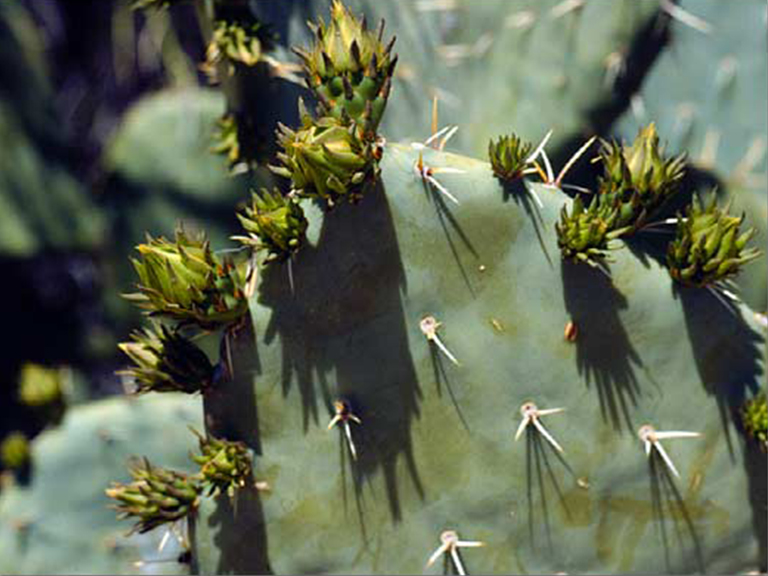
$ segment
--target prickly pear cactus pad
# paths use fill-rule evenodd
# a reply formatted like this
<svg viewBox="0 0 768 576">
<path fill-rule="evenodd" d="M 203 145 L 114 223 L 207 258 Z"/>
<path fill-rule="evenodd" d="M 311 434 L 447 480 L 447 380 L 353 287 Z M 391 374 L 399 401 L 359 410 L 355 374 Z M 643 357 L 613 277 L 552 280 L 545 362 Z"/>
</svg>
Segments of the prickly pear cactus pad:
<svg viewBox="0 0 768 576">
<path fill-rule="evenodd" d="M 552 187 L 530 184 L 543 204 L 539 209 L 525 190 L 507 196 L 487 163 L 443 152 L 390 144 L 384 148 L 379 185 L 354 205 L 344 203 L 325 213 L 306 200 L 307 242 L 293 258 L 294 289 L 288 291 L 286 263 L 262 267 L 256 292 L 250 302 L 256 342 L 252 357 L 258 359 L 252 386 L 231 391 L 228 403 L 254 403 L 256 471 L 272 487 L 240 510 L 237 525 L 248 529 L 249 540 L 225 522 L 229 501 L 202 501 L 192 553 L 202 573 L 271 570 L 277 573 L 408 574 L 456 569 L 452 546 L 459 540 L 458 557 L 468 574 L 738 572 L 765 566 L 765 487 L 754 486 L 747 472 L 746 440 L 735 423 L 741 407 L 764 383 L 765 335 L 745 305 L 725 306 L 706 289 L 677 286 L 658 262 L 639 260 L 631 250 L 616 250 L 606 272 L 562 260 L 554 228 L 567 197 Z M 426 166 L 459 170 L 435 177 L 460 203 L 454 205 L 413 171 L 421 153 Z M 444 543 L 443 554 L 425 569 L 429 557 Z"/>
<path fill-rule="evenodd" d="M 380 129 L 390 140 L 417 139 L 429 115 L 433 95 L 439 98 L 443 123 L 463 126 L 452 145 L 459 151 L 478 156 L 486 152 L 488 140 L 513 130 L 528 140 L 538 141 L 551 127 L 555 149 L 594 123 L 602 123 L 611 116 L 610 108 L 621 98 L 621 82 L 616 83 L 615 67 L 625 64 L 635 48 L 636 39 L 654 27 L 659 6 L 654 2 L 591 0 L 565 3 L 555 0 L 501 0 L 434 2 L 354 0 L 345 3 L 355 15 L 365 14 L 371 29 L 375 29 L 381 19 L 386 20 L 385 41 L 396 35 L 394 50 L 399 57 L 389 104 Z M 307 18 L 331 13 L 332 0 L 316 0 L 284 6 L 264 2 L 259 8 L 270 22 L 289 14 L 282 38 L 289 45 L 311 46 L 314 34 L 306 25 Z M 648 40 L 639 47 L 651 46 L 654 40 Z"/>
<path fill-rule="evenodd" d="M 145 455 L 153 463 L 189 472 L 197 471 L 187 455 L 196 443 L 187 426 L 201 426 L 199 401 L 184 395 L 164 394 L 152 397 L 112 399 L 70 409 L 60 427 L 43 432 L 32 442 L 30 479 L 28 484 L 4 485 L 0 493 L 0 572 L 7 574 L 97 573 L 120 574 L 141 572 L 134 562 L 174 558 L 179 552 L 173 537 L 162 552 L 156 551 L 165 531 L 159 528 L 145 534 L 126 537 L 131 523 L 117 521 L 104 490 L 112 481 L 127 482 L 131 480 L 126 464 L 131 456 Z M 174 562 L 151 564 L 153 572 L 180 573 L 187 569 Z"/>
</svg>

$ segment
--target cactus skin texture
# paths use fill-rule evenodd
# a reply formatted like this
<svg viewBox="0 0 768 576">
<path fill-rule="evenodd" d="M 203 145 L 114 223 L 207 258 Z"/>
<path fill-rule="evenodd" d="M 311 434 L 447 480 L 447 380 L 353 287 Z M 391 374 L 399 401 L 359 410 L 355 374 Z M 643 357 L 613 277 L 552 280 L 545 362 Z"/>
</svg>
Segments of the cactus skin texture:
<svg viewBox="0 0 768 576">
<path fill-rule="evenodd" d="M 273 489 L 236 520 L 253 538 L 245 543 L 233 524 L 216 525 L 223 509 L 203 501 L 192 551 L 202 573 L 271 570 L 277 573 L 419 573 L 445 529 L 456 529 L 463 538 L 485 541 L 485 547 L 463 557 L 468 573 L 686 572 L 747 570 L 762 561 L 753 528 L 742 442 L 734 423 L 723 417 L 764 380 L 764 337 L 748 308 L 737 304 L 735 317 L 706 290 L 684 287 L 675 295 L 668 272 L 655 261 L 644 263 L 629 250 L 616 250 L 609 277 L 589 267 L 559 261 L 554 225 L 567 198 L 550 188 L 534 185 L 545 207 L 533 219 L 512 199 L 506 202 L 489 164 L 434 150 L 424 150 L 424 161 L 432 167 L 451 166 L 466 173 L 443 176 L 443 182 L 462 202 L 449 207 L 412 172 L 419 152 L 393 143 L 384 149 L 381 184 L 356 205 L 342 205 L 330 212 L 308 211 L 308 242 L 294 261 L 296 292 L 289 294 L 279 268 L 264 268 L 251 306 L 259 365 L 251 386 L 232 391 L 228 403 L 255 406 L 259 450 L 254 467 Z M 647 459 L 635 432 L 645 422 L 666 429 L 699 431 L 703 438 L 668 445 L 683 479 L 675 480 L 658 458 Z M 521 404 L 532 399 L 540 408 L 567 407 L 545 425 L 565 448 L 562 461 L 534 431 L 514 442 Z M 363 424 L 352 428 L 358 458 L 352 461 L 341 428 L 326 429 L 338 398 L 346 399 Z M 440 336 L 462 365 L 454 366 L 428 342 L 418 325 L 427 314 L 442 322 Z M 563 327 L 571 320 L 579 329 L 574 343 L 563 338 Z"/>
<path fill-rule="evenodd" d="M 119 344 L 119 348 L 130 358 L 135 365 L 122 373 L 132 378 L 136 387 L 136 393 L 157 392 L 182 392 L 189 393 L 204 392 L 212 384 L 214 377 L 214 368 L 207 356 L 201 349 L 177 329 L 161 325 L 153 325 L 152 327 L 132 333 L 133 341 Z"/>
<path fill-rule="evenodd" d="M 688 207 L 684 219 L 681 215 L 678 219 L 676 239 L 668 246 L 667 261 L 671 277 L 679 282 L 695 286 L 709 286 L 727 279 L 737 274 L 742 266 L 758 258 L 762 252 L 756 248 L 747 248 L 747 244 L 755 233 L 754 228 L 741 233 L 740 228 L 745 216 L 737 217 L 728 215 L 728 208 L 722 210 L 718 208 L 716 195 L 712 194 L 710 202 L 705 206 L 703 200 L 699 197 Z"/>
</svg>

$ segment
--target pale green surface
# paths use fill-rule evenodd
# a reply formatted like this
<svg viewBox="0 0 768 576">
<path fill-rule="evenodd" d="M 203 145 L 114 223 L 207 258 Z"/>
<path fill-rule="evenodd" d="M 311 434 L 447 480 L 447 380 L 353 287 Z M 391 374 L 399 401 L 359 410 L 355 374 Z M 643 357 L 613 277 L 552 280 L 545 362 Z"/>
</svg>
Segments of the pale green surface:
<svg viewBox="0 0 768 576">
<path fill-rule="evenodd" d="M 487 547 L 462 554 L 469 573 L 599 573 L 732 572 L 756 569 L 759 560 L 743 460 L 743 441 L 727 417 L 727 405 L 763 383 L 764 342 L 747 307 L 743 325 L 706 292 L 691 290 L 675 297 L 668 273 L 651 260 L 645 266 L 628 250 L 619 251 L 611 268 L 616 291 L 597 273 L 583 267 L 567 272 L 565 291 L 553 225 L 565 196 L 539 185 L 536 189 L 545 204 L 538 221 L 539 239 L 532 218 L 515 199 L 505 202 L 488 164 L 448 154 L 426 153 L 427 163 L 463 168 L 467 174 L 440 177 L 462 204 L 444 206 L 411 172 L 416 153 L 406 146 L 388 146 L 382 166 L 385 194 L 373 193 L 356 206 L 340 206 L 323 219 L 316 210 L 309 211 L 311 247 L 304 248 L 294 265 L 296 293 L 290 296 L 280 265 L 263 272 L 258 301 L 252 302 L 259 368 L 254 382 L 262 456 L 256 460 L 256 474 L 273 488 L 252 507 L 251 543 L 236 543 L 240 531 L 206 530 L 196 542 L 202 572 L 255 571 L 264 558 L 243 560 L 264 544 L 260 516 L 265 517 L 267 558 L 275 573 L 421 573 L 442 529 L 455 528 L 463 538 L 487 541 Z M 682 475 L 674 491 L 658 464 L 653 476 L 635 430 L 642 424 L 703 432 L 704 438 L 664 442 Z M 513 442 L 521 402 L 532 399 L 542 408 L 566 406 L 567 413 L 546 417 L 544 423 L 565 448 L 566 467 L 545 444 L 537 453 L 535 438 Z M 326 431 L 336 397 L 349 397 L 364 424 L 352 427 L 361 459 L 352 466 L 338 430 Z M 444 374 L 438 385 L 429 347 L 417 324 L 428 313 L 446 324 L 439 334 L 463 364 L 456 368 L 439 355 Z M 562 328 L 571 317 L 580 329 L 576 344 L 564 341 Z M 253 401 L 243 389 L 229 398 L 235 406 Z M 651 488 L 660 484 L 661 522 Z M 589 490 L 577 486 L 579 477 L 588 478 Z M 503 333 L 493 329 L 492 318 L 503 325 Z"/>
<path fill-rule="evenodd" d="M 397 36 L 394 52 L 400 55 L 392 93 L 380 131 L 392 140 L 423 139 L 429 135 L 432 99 L 436 94 L 440 99 L 440 125 L 457 124 L 461 127 L 452 144 L 455 150 L 474 156 L 485 156 L 489 140 L 511 131 L 530 141 L 539 142 L 549 129 L 553 129 L 553 149 L 589 129 L 588 113 L 614 101 L 614 86 L 606 80 L 605 59 L 614 52 L 627 52 L 639 31 L 654 20 L 658 7 L 657 2 L 629 0 L 588 0 L 582 8 L 558 17 L 551 11 L 561 3 L 556 0 L 457 0 L 451 10 L 430 10 L 422 8 L 439 2 L 351 0 L 345 3 L 357 14 L 366 13 L 370 27 L 376 26 L 382 17 L 387 23 L 385 37 Z M 296 8 L 285 40 L 292 45 L 308 46 L 310 37 L 305 21 L 319 16 L 327 20 L 329 0 L 317 0 L 310 3 L 293 3 Z M 530 18 L 530 26 L 515 27 L 514 22 L 521 18 Z M 463 52 L 461 59 L 450 55 Z"/>
<path fill-rule="evenodd" d="M 34 440 L 32 451 L 33 468 L 30 485 L 4 487 L 0 493 L 0 574 L 113 574 L 136 573 L 133 561 L 157 557 L 156 549 L 164 531 L 159 529 L 142 536 L 124 537 L 131 526 L 131 521 L 118 521 L 104 490 L 114 481 L 126 482 L 130 480 L 127 465 L 129 456 L 146 455 L 153 464 L 190 471 L 194 469 L 186 454 L 197 444 L 187 425 L 201 426 L 200 398 L 165 394 L 133 398 L 116 398 L 69 409 L 61 426 L 44 432 Z M 152 566 L 152 571 L 180 573 L 184 567 L 172 563 Z M 174 539 L 159 557 L 173 557 Z M 17 526 L 29 523 L 26 529 Z"/>
</svg>

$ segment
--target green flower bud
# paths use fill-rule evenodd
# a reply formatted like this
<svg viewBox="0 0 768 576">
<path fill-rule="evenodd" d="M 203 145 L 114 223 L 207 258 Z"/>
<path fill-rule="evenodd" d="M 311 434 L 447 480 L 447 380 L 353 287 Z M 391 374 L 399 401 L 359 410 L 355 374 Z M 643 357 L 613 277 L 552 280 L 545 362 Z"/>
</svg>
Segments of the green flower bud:
<svg viewBox="0 0 768 576">
<path fill-rule="evenodd" d="M 62 379 L 61 369 L 49 368 L 34 364 L 24 364 L 21 369 L 19 384 L 19 400 L 24 404 L 31 407 L 41 407 L 63 402 Z"/>
<path fill-rule="evenodd" d="M 117 501 L 115 508 L 119 513 L 119 519 L 133 517 L 137 520 L 130 532 L 144 533 L 160 525 L 179 520 L 191 513 L 197 508 L 202 488 L 198 479 L 176 471 L 151 466 L 145 457 L 141 462 L 136 463 L 129 469 L 134 481 L 128 484 L 115 483 L 105 491 L 107 496 Z"/>
<path fill-rule="evenodd" d="M 201 476 L 203 480 L 209 487 L 209 494 L 227 493 L 231 497 L 236 489 L 243 488 L 249 483 L 253 483 L 252 470 L 252 457 L 245 443 L 204 436 L 192 428 L 193 433 L 198 437 L 201 454 L 197 455 L 191 454 L 192 460 L 201 466 Z"/>
<path fill-rule="evenodd" d="M 30 462 L 31 456 L 31 451 L 29 442 L 25 434 L 19 431 L 13 431 L 6 436 L 0 444 L 0 463 L 4 468 L 12 470 L 19 470 L 23 468 Z"/>
<path fill-rule="evenodd" d="M 283 165 L 279 167 L 270 167 L 276 174 L 291 178 L 293 190 L 297 196 L 325 199 L 330 208 L 340 199 L 358 200 L 379 174 L 377 160 L 381 155 L 379 145 L 361 140 L 353 123 L 347 124 L 332 117 L 325 117 L 315 120 L 306 111 L 300 101 L 302 116 L 302 127 L 296 132 L 281 124 L 278 134 L 279 144 L 284 150 L 277 154 Z"/>
<path fill-rule="evenodd" d="M 249 236 L 237 236 L 233 238 L 256 249 L 265 249 L 268 253 L 267 262 L 275 260 L 284 260 L 299 250 L 304 243 L 308 222 L 299 203 L 294 199 L 285 197 L 278 189 L 271 191 L 262 188 L 261 193 L 252 192 L 251 206 L 246 206 L 243 212 L 236 215 Z"/>
<path fill-rule="evenodd" d="M 204 392 L 213 382 L 214 369 L 206 354 L 190 340 L 182 335 L 179 330 L 162 325 L 153 325 L 152 327 L 132 334 L 133 341 L 119 344 L 119 348 L 133 361 L 134 366 L 120 373 L 133 377 L 137 393 L 154 392 L 182 392 L 189 393 Z"/>
<path fill-rule="evenodd" d="M 175 243 L 161 237 L 156 239 L 148 236 L 147 243 L 136 247 L 142 258 L 131 260 L 139 276 L 138 293 L 125 296 L 153 315 L 160 315 L 185 324 L 195 324 L 204 329 L 214 329 L 238 320 L 248 310 L 247 301 L 241 287 L 244 283 L 244 270 L 237 269 L 229 259 L 221 259 L 213 253 L 204 234 L 190 236 L 180 227 L 176 232 Z"/>
<path fill-rule="evenodd" d="M 696 198 L 688 208 L 684 217 L 678 216 L 677 234 L 675 240 L 669 244 L 667 255 L 667 264 L 671 277 L 681 283 L 694 286 L 708 286 L 723 280 L 738 273 L 741 267 L 759 256 L 760 250 L 753 248 L 744 248 L 755 231 L 749 230 L 740 235 L 740 227 L 744 218 L 728 215 L 728 207 L 721 211 L 717 206 L 716 196 L 713 192 L 711 202 L 705 207 L 701 198 Z"/>
<path fill-rule="evenodd" d="M 600 265 L 606 260 L 610 241 L 622 234 L 626 230 L 614 228 L 618 217 L 618 211 L 601 203 L 595 196 L 586 210 L 580 195 L 573 200 L 570 215 L 566 206 L 562 207 L 560 220 L 555 226 L 562 258 L 576 262 L 581 262 L 594 266 Z"/>
<path fill-rule="evenodd" d="M 376 140 L 376 131 L 384 113 L 398 56 L 391 55 L 394 37 L 386 45 L 382 42 L 384 21 L 377 31 L 369 30 L 365 19 L 358 19 L 338 0 L 334 0 L 331 9 L 331 20 L 327 26 L 321 19 L 317 24 L 310 24 L 315 38 L 310 50 L 293 49 L 302 60 L 308 86 L 320 104 L 320 114 L 341 120 L 347 117 L 355 121 L 360 129 L 360 137 L 369 142 Z"/>
<path fill-rule="evenodd" d="M 489 141 L 489 159 L 495 176 L 504 181 L 510 182 L 523 177 L 523 171 L 528 167 L 527 158 L 529 157 L 533 147 L 531 143 L 522 141 L 517 135 L 513 134 L 505 136 L 500 136 L 497 142 Z"/>
<path fill-rule="evenodd" d="M 619 209 L 619 216 L 615 224 L 617 228 L 626 228 L 625 234 L 633 233 L 657 216 L 660 210 L 679 190 L 681 181 L 685 173 L 685 154 L 669 158 L 665 157 L 664 148 L 660 145 L 655 126 L 652 122 L 650 125 L 640 130 L 637 137 L 631 146 L 621 145 L 616 142 L 604 142 L 600 154 L 604 170 L 603 176 L 598 180 L 598 194 L 602 203 Z"/>
<path fill-rule="evenodd" d="M 744 429 L 748 436 L 758 442 L 764 451 L 768 446 L 768 409 L 765 392 L 761 391 L 760 393 L 745 403 L 741 410 L 741 418 Z"/>
</svg>

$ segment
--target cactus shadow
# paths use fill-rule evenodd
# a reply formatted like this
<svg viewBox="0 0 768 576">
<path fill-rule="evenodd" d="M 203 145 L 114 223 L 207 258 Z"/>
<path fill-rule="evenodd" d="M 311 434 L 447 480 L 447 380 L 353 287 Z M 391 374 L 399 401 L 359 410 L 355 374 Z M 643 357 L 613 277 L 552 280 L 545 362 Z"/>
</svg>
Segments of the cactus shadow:
<svg viewBox="0 0 768 576">
<path fill-rule="evenodd" d="M 629 340 L 627 333 L 617 313 L 628 306 L 626 299 L 612 284 L 610 278 L 602 271 L 586 265 L 562 261 L 561 268 L 565 306 L 571 320 L 579 331 L 575 343 L 578 374 L 584 377 L 588 388 L 593 385 L 597 390 L 602 417 L 618 431 L 625 425 L 629 431 L 635 429 L 630 416 L 630 408 L 636 405 L 640 390 L 635 372 L 635 368 L 643 368 L 642 361 Z"/>
<path fill-rule="evenodd" d="M 267 555 L 267 535 L 263 510 L 258 490 L 251 486 L 236 491 L 233 499 L 223 492 L 215 497 L 216 510 L 208 519 L 209 528 L 218 528 L 212 544 L 219 550 L 219 559 L 215 574 L 273 574 Z"/>
<path fill-rule="evenodd" d="M 340 205 L 325 214 L 317 245 L 303 248 L 294 263 L 295 293 L 289 297 L 284 273 L 277 267 L 265 270 L 260 287 L 259 302 L 271 309 L 271 317 L 265 333 L 265 341 L 268 346 L 278 337 L 282 351 L 282 392 L 287 398 L 295 384 L 301 397 L 303 429 L 307 434 L 311 424 L 324 428 L 334 414 L 333 401 L 346 398 L 363 424 L 354 428 L 358 457 L 353 464 L 355 489 L 359 498 L 365 483 L 378 473 L 382 473 L 392 520 L 396 522 L 401 518 L 400 489 L 395 468 L 404 465 L 418 498 L 425 498 L 413 451 L 410 426 L 414 417 L 418 417 L 421 394 L 410 349 L 402 299 L 407 290 L 406 280 L 390 210 L 383 185 L 379 182 L 356 206 Z"/>
<path fill-rule="evenodd" d="M 760 377 L 764 372 L 761 361 L 765 344 L 765 338 L 749 326 L 742 316 L 742 310 L 723 295 L 718 295 L 707 289 L 682 286 L 675 284 L 673 288 L 675 296 L 680 298 L 684 314 L 686 329 L 701 382 L 708 394 L 715 397 L 720 415 L 721 423 L 731 457 L 735 461 L 735 454 L 730 421 L 738 422 L 738 411 L 748 397 L 748 392 L 754 394 L 759 390 Z"/>
<path fill-rule="evenodd" d="M 434 377 L 437 389 L 438 396 L 442 398 L 442 389 L 444 384 L 459 419 L 468 433 L 470 430 L 468 423 L 456 398 L 442 357 L 434 344 L 430 342 L 430 354 Z"/>
<path fill-rule="evenodd" d="M 506 181 L 501 181 L 503 189 L 503 198 L 506 203 L 511 199 L 519 206 L 522 207 L 532 224 L 540 247 L 550 267 L 552 267 L 553 263 L 542 234 L 541 230 L 545 225 L 543 218 L 538 207 L 532 200 L 535 192 L 527 181 L 523 179 L 517 179 L 510 182 Z"/>
<path fill-rule="evenodd" d="M 541 436 L 529 425 L 526 431 L 526 492 L 528 507 L 528 529 L 531 546 L 535 548 L 536 518 L 541 519 L 546 537 L 548 551 L 553 552 L 555 548 L 552 536 L 549 501 L 547 494 L 546 479 L 548 479 L 566 518 L 570 520 L 572 516 L 561 486 L 556 477 L 548 452 L 552 453 L 570 476 L 576 477 L 571 467 L 561 454 L 548 444 L 542 440 Z M 541 511 L 537 512 L 534 505 L 536 490 L 540 495 Z"/>
<path fill-rule="evenodd" d="M 723 431 L 732 461 L 737 461 L 730 423 L 733 422 L 738 430 L 743 430 L 738 411 L 750 395 L 758 392 L 765 375 L 762 360 L 766 344 L 764 336 L 751 328 L 742 317 L 743 309 L 735 306 L 723 297 L 719 297 L 708 290 L 675 285 L 675 295 L 681 299 L 688 338 L 691 344 L 696 365 L 702 384 L 707 393 L 715 397 Z M 748 480 L 748 495 L 753 515 L 753 528 L 758 544 L 761 570 L 765 570 L 768 563 L 768 519 L 765 512 L 768 501 L 768 486 L 766 468 L 766 454 L 750 442 L 746 442 L 743 457 Z"/>
<path fill-rule="evenodd" d="M 656 450 L 652 450 L 648 462 L 650 486 L 652 517 L 655 522 L 664 553 L 665 569 L 667 573 L 673 573 L 671 558 L 670 535 L 667 528 L 668 521 L 672 521 L 675 531 L 675 538 L 681 550 L 687 538 L 693 548 L 698 573 L 705 573 L 705 568 L 701 546 L 701 540 L 697 532 L 690 513 L 671 473 L 659 456 Z"/>
<path fill-rule="evenodd" d="M 468 290 L 473 297 L 477 294 L 470 281 L 469 276 L 459 254 L 452 232 L 456 235 L 465 248 L 475 260 L 479 260 L 479 254 L 469 238 L 461 228 L 442 195 L 439 191 L 435 190 L 431 185 L 423 181 L 422 183 L 426 194 L 433 200 L 437 216 L 450 250 Z"/>
<path fill-rule="evenodd" d="M 253 385 L 253 374 L 259 371 L 259 359 L 252 324 L 247 317 L 240 327 L 224 332 L 221 339 L 219 367 L 228 364 L 227 358 L 231 358 L 233 373 L 218 378 L 216 384 L 203 397 L 206 430 L 212 435 L 229 439 L 242 441 L 257 454 L 261 454 L 258 420 L 258 413 Z M 228 369 L 220 371 L 226 373 Z M 236 403 L 231 400 L 237 398 Z"/>
</svg>

